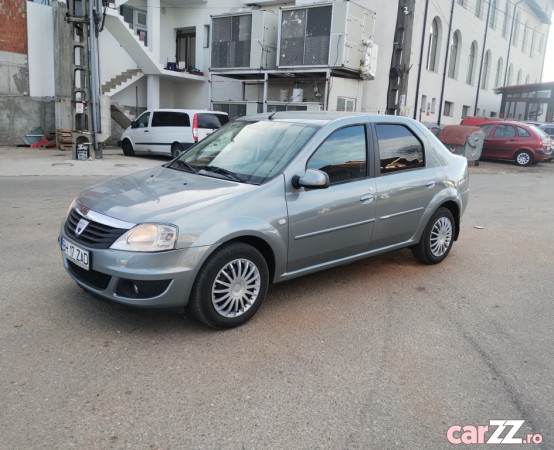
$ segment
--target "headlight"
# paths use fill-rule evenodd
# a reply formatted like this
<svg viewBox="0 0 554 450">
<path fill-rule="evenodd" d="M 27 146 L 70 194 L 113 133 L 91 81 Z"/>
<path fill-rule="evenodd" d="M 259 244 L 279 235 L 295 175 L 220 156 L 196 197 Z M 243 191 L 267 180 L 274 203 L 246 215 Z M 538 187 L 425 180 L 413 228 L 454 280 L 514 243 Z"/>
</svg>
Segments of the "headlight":
<svg viewBox="0 0 554 450">
<path fill-rule="evenodd" d="M 171 225 L 159 224 L 139 224 L 128 231 L 119 238 L 110 248 L 120 250 L 140 252 L 154 252 L 170 250 L 174 249 L 177 238 L 177 227 Z"/>
</svg>

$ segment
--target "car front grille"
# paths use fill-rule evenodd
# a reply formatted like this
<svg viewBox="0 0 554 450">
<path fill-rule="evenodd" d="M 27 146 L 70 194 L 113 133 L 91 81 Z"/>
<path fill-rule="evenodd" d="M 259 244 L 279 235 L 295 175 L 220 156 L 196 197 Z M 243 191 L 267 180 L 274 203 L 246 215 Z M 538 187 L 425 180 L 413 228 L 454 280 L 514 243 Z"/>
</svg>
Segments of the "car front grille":
<svg viewBox="0 0 554 450">
<path fill-rule="evenodd" d="M 116 228 L 88 219 L 86 219 L 89 223 L 80 235 L 77 235 L 75 231 L 78 223 L 83 217 L 74 209 L 72 209 L 67 218 L 65 224 L 65 231 L 70 238 L 75 241 L 90 248 L 101 249 L 107 249 L 122 235 L 127 231 L 126 229 Z"/>
<path fill-rule="evenodd" d="M 97 289 L 102 290 L 106 289 L 111 279 L 111 276 L 103 273 L 92 270 L 86 270 L 78 266 L 70 261 L 68 261 L 68 266 L 71 273 L 79 280 Z"/>
</svg>

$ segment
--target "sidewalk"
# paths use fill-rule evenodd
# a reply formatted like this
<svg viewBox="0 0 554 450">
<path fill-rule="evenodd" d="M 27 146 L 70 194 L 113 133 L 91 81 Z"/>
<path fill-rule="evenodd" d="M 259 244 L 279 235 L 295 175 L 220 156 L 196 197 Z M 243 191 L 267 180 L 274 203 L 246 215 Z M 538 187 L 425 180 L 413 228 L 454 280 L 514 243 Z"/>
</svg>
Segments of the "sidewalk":
<svg viewBox="0 0 554 450">
<path fill-rule="evenodd" d="M 131 173 L 163 164 L 169 160 L 168 158 L 153 156 L 125 157 L 119 148 L 109 148 L 103 149 L 103 159 L 90 159 L 86 161 L 72 160 L 72 152 L 67 150 L 6 146 L 0 146 L 0 176 L 6 177 L 17 176 L 117 176 Z"/>
</svg>

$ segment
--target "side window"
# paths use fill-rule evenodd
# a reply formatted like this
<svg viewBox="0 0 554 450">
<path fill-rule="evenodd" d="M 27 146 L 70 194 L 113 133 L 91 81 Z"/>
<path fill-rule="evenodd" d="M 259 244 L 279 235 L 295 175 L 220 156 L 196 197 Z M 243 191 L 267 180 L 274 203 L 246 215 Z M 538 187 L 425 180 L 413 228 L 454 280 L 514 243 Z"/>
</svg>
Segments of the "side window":
<svg viewBox="0 0 554 450">
<path fill-rule="evenodd" d="M 139 128 L 149 127 L 148 126 L 148 124 L 150 116 L 150 112 L 149 112 L 142 114 L 137 120 L 137 124 Z"/>
<path fill-rule="evenodd" d="M 485 137 L 487 137 L 490 135 L 491 131 L 494 127 L 494 125 L 488 124 L 483 124 L 478 126 L 483 130 Z"/>
<path fill-rule="evenodd" d="M 325 172 L 329 175 L 330 183 L 335 184 L 360 179 L 366 176 L 367 172 L 367 151 L 365 125 L 357 125 L 340 129 L 331 134 L 321 145 L 311 157 L 307 164 L 307 168 L 317 169 Z"/>
<path fill-rule="evenodd" d="M 379 146 L 380 162 L 380 172 L 383 174 L 421 167 L 425 166 L 423 146 L 417 137 L 405 126 L 398 124 L 378 124 L 376 128 Z"/>
<path fill-rule="evenodd" d="M 190 122 L 187 114 L 184 113 L 165 111 L 154 112 L 152 120 L 152 127 L 167 127 L 171 126 L 176 127 L 183 127 L 190 126 Z"/>
<path fill-rule="evenodd" d="M 498 125 L 494 133 L 493 137 L 501 138 L 510 137 L 514 137 L 516 136 L 516 132 L 513 126 L 509 125 Z"/>
<path fill-rule="evenodd" d="M 521 127 L 517 127 L 518 136 L 521 137 L 529 137 L 530 135 L 530 133 L 526 130 Z"/>
</svg>

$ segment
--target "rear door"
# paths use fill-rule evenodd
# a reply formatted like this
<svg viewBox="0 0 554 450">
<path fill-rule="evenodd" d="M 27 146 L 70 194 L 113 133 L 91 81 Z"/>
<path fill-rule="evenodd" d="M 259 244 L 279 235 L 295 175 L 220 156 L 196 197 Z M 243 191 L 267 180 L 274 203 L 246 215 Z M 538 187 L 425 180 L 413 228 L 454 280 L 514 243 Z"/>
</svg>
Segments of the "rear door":
<svg viewBox="0 0 554 450">
<path fill-rule="evenodd" d="M 208 135 L 217 129 L 229 122 L 229 118 L 228 115 L 219 113 L 196 113 L 194 122 L 196 125 L 196 130 L 197 136 L 199 141 L 203 139 Z"/>
</svg>

